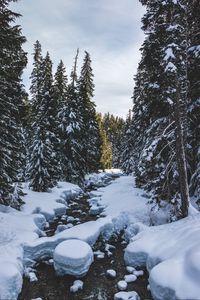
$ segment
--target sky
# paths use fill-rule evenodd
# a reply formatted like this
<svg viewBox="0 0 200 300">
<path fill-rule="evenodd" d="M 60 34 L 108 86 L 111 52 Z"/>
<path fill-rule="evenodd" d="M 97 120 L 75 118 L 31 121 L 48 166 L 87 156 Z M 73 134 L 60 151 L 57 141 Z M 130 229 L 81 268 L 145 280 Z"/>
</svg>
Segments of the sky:
<svg viewBox="0 0 200 300">
<path fill-rule="evenodd" d="M 104 113 L 109 112 L 119 116 L 125 117 L 128 111 L 132 106 L 132 96 L 134 84 L 133 77 L 137 73 L 137 68 L 140 58 L 140 53 L 139 49 L 144 39 L 143 33 L 141 29 L 141 18 L 144 13 L 144 9 L 138 0 L 21 0 L 11 6 L 14 10 L 22 14 L 22 18 L 18 19 L 17 23 L 22 26 L 22 33 L 28 38 L 24 48 L 28 53 L 28 65 L 23 75 L 25 87 L 28 89 L 30 85 L 29 77 L 32 69 L 32 62 L 33 45 L 37 39 L 42 45 L 44 55 L 49 51 L 54 67 L 54 73 L 60 60 L 64 61 L 68 75 L 70 74 L 77 48 L 80 48 L 79 63 L 79 69 L 81 68 L 85 50 L 89 52 L 91 56 L 94 76 L 95 90 L 94 100 L 97 106 L 97 111 Z"/>
</svg>

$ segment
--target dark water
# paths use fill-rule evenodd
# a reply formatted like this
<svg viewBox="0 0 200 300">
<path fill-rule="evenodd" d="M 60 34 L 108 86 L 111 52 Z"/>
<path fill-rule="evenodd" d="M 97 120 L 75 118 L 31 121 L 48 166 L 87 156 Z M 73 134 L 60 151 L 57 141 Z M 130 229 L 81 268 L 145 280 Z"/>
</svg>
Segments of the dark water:
<svg viewBox="0 0 200 300">
<path fill-rule="evenodd" d="M 30 282 L 28 278 L 24 278 L 22 291 L 17 300 L 29 300 L 41 297 L 44 300 L 82 300 L 86 299 L 101 300 L 113 300 L 114 294 L 118 292 L 117 286 L 117 282 L 122 279 L 127 273 L 125 267 L 123 258 L 125 245 L 122 240 L 121 235 L 115 237 L 110 241 L 108 243 L 116 247 L 112 251 L 111 257 L 106 254 L 104 258 L 100 259 L 96 258 L 93 264 L 92 264 L 88 273 L 82 280 L 84 284 L 83 290 L 74 294 L 70 293 L 70 286 L 72 286 L 73 282 L 76 278 L 69 276 L 57 277 L 52 266 L 44 262 L 37 265 L 35 269 L 38 281 L 34 282 Z M 66 212 L 67 215 L 77 218 L 72 222 L 74 225 L 98 218 L 98 216 L 89 216 L 88 212 L 89 210 L 89 206 L 87 201 L 88 197 L 85 195 L 80 198 L 72 202 Z M 152 299 L 147 287 L 148 283 L 148 275 L 145 269 L 144 271 L 144 276 L 140 277 L 133 283 L 128 283 L 128 291 L 136 291 L 140 295 L 141 299 Z M 57 219 L 56 221 L 52 223 L 47 231 L 48 236 L 53 235 L 58 224 L 67 224 L 66 220 Z M 94 246 L 94 250 L 100 250 L 105 253 L 105 242 L 100 238 Z M 107 277 L 106 272 L 109 269 L 114 269 L 118 275 L 113 279 Z"/>
</svg>

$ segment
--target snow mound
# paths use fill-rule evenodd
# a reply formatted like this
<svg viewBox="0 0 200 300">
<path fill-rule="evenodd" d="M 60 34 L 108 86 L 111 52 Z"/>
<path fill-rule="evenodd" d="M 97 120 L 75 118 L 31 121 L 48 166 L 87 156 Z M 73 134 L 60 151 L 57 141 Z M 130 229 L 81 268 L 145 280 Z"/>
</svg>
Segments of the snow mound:
<svg viewBox="0 0 200 300">
<path fill-rule="evenodd" d="M 106 272 L 107 276 L 109 276 L 111 278 L 115 278 L 117 274 L 116 275 L 116 271 L 112 269 L 108 269 Z"/>
<path fill-rule="evenodd" d="M 118 178 L 108 186 L 104 188 L 101 188 L 93 192 L 93 196 L 101 196 L 100 204 L 105 207 L 104 211 L 106 215 L 118 218 L 120 215 L 124 215 L 125 227 L 130 223 L 141 222 L 149 224 L 149 215 L 147 203 L 147 198 L 143 198 L 143 190 L 135 188 L 135 184 L 133 176 L 123 176 Z"/>
<path fill-rule="evenodd" d="M 28 214 L 39 213 L 45 216 L 47 221 L 53 221 L 54 217 L 63 215 L 66 211 L 67 203 L 75 198 L 80 194 L 83 193 L 82 189 L 78 187 L 78 186 L 68 182 L 58 182 L 58 185 L 50 190 L 49 192 L 34 192 L 28 188 L 27 184 L 24 184 L 23 192 L 26 194 L 23 198 L 23 200 L 25 203 L 22 208 L 23 211 Z"/>
<path fill-rule="evenodd" d="M 132 238 L 132 242 L 126 248 L 124 257 L 127 265 L 136 267 L 137 266 L 146 266 L 150 274 L 149 280 L 151 292 L 154 299 L 158 300 L 179 299 L 199 299 L 200 291 L 200 245 L 199 241 L 200 231 L 200 214 L 196 214 L 173 223 L 158 226 L 148 227 L 140 227 L 141 230 Z"/>
<path fill-rule="evenodd" d="M 1 262 L 0 273 L 0 299 L 12 300 L 17 299 L 19 292 L 20 294 L 22 283 L 22 277 L 21 273 L 16 266 L 17 265 L 7 262 Z"/>
<path fill-rule="evenodd" d="M 126 290 L 128 285 L 127 286 L 127 282 L 124 280 L 120 280 L 117 284 L 118 289 L 122 291 Z"/>
<path fill-rule="evenodd" d="M 76 292 L 83 289 L 83 285 L 84 285 L 83 281 L 79 280 L 76 280 L 72 283 L 74 284 L 70 287 L 70 291 L 73 293 L 77 293 Z"/>
<path fill-rule="evenodd" d="M 137 280 L 137 276 L 133 274 L 128 274 L 130 275 L 126 275 L 125 274 L 124 279 L 127 283 L 129 283 L 133 282 Z"/>
<path fill-rule="evenodd" d="M 26 243 L 24 246 L 24 258 L 26 266 L 32 265 L 35 261 L 39 261 L 45 258 L 52 258 L 54 250 L 58 244 L 64 241 L 71 239 L 76 239 L 81 240 L 86 242 L 92 246 L 97 240 L 101 233 L 105 239 L 110 237 L 113 232 L 113 225 L 112 220 L 109 216 L 105 218 L 100 218 L 95 221 L 91 221 L 81 224 L 75 226 L 71 228 L 65 230 L 51 237 L 43 237 L 34 241 Z"/>
<path fill-rule="evenodd" d="M 114 295 L 114 300 L 140 300 L 140 298 L 136 292 L 134 291 L 131 291 L 127 292 L 119 292 Z"/>
<path fill-rule="evenodd" d="M 93 261 L 93 252 L 90 246 L 86 242 L 79 240 L 68 240 L 59 244 L 55 249 L 53 257 L 54 259 L 54 267 L 57 274 L 58 275 L 62 276 L 63 275 L 71 275 L 77 277 L 82 277 L 86 275 Z"/>
</svg>

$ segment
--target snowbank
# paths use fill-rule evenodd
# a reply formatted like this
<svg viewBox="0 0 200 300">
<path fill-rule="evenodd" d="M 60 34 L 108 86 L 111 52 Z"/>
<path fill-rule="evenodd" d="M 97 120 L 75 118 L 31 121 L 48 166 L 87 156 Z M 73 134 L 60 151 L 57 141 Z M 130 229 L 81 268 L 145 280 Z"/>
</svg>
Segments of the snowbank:
<svg viewBox="0 0 200 300">
<path fill-rule="evenodd" d="M 23 246 L 25 242 L 29 242 L 34 240 L 38 238 L 41 234 L 44 226 L 46 222 L 45 218 L 41 215 L 27 215 L 12 208 L 0 205 L 0 233 L 1 231 L 0 240 L 0 299 L 4 299 L 11 300 L 16 299 L 21 290 L 22 285 L 23 263 Z"/>
<path fill-rule="evenodd" d="M 133 176 L 123 176 L 118 178 L 114 181 L 108 187 L 98 189 L 98 190 L 93 192 L 92 194 L 100 197 L 99 204 L 105 207 L 104 213 L 115 218 L 124 218 L 124 222 L 128 225 L 130 223 L 134 223 L 139 221 L 145 223 L 149 224 L 149 216 L 147 203 L 147 199 L 143 197 L 143 190 L 135 188 L 135 184 Z"/>
<path fill-rule="evenodd" d="M 147 266 L 147 268 L 150 273 L 150 287 L 153 297 L 158 300 L 189 299 L 199 299 L 200 291 L 200 237 L 200 213 L 173 223 L 151 227 L 137 226 L 137 230 L 141 229 L 132 240 L 125 250 L 125 261 L 127 265 L 136 266 Z"/>
<path fill-rule="evenodd" d="M 12 300 L 17 299 L 18 295 L 21 291 L 24 262 L 24 245 L 41 240 L 37 238 L 43 236 L 43 230 L 46 224 L 46 221 L 51 221 L 55 216 L 59 216 L 65 213 L 67 202 L 83 192 L 79 187 L 73 184 L 64 182 L 59 182 L 58 186 L 50 190 L 50 193 L 39 193 L 29 190 L 25 184 L 23 190 L 26 194 L 23 198 L 25 203 L 22 208 L 22 211 L 18 211 L 12 208 L 6 206 L 0 205 L 0 233 L 1 231 L 0 240 L 0 299 Z"/>
<path fill-rule="evenodd" d="M 100 234 L 102 234 L 106 237 L 110 237 L 114 230 L 112 220 L 109 216 L 105 218 L 101 218 L 95 221 L 91 221 L 81 224 L 77 225 L 73 227 L 63 231 L 57 234 L 52 237 L 44 237 L 28 243 L 24 246 L 25 256 L 25 261 L 27 265 L 34 263 L 34 261 L 38 261 L 44 258 L 48 258 L 53 257 L 54 250 L 58 244 L 66 240 L 72 239 L 76 239 L 81 240 L 86 242 L 92 246 L 97 240 Z"/>
<path fill-rule="evenodd" d="M 56 248 L 55 248 L 53 256 L 54 260 L 54 267 L 57 274 L 61 276 L 66 275 L 71 275 L 79 278 L 85 276 L 87 273 L 94 259 L 93 256 L 93 252 L 91 247 L 86 242 L 78 240 L 72 239 L 60 243 Z"/>
<path fill-rule="evenodd" d="M 73 199 L 83 192 L 78 186 L 68 182 L 59 182 L 57 186 L 53 188 L 48 192 L 35 192 L 31 190 L 25 184 L 23 191 L 26 195 L 22 198 L 26 205 L 23 205 L 22 209 L 26 214 L 40 213 L 44 215 L 47 221 L 52 221 L 55 216 L 60 216 L 64 214 L 66 210 L 66 206 L 69 200 Z"/>
</svg>

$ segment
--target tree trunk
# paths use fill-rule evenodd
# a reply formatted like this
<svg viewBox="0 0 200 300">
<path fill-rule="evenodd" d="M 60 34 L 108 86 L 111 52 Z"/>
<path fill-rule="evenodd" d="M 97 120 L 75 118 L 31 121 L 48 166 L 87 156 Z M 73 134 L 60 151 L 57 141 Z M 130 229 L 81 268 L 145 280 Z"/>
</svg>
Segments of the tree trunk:
<svg viewBox="0 0 200 300">
<path fill-rule="evenodd" d="M 188 216 L 189 198 L 188 178 L 187 177 L 187 167 L 185 151 L 184 133 L 183 126 L 184 116 L 185 118 L 182 108 L 180 96 L 180 88 L 178 80 L 177 81 L 177 89 L 175 102 L 174 109 L 174 114 L 176 127 L 175 131 L 176 145 L 176 152 L 177 162 L 179 177 L 180 188 L 181 198 L 181 209 L 182 217 L 184 217 Z"/>
</svg>

